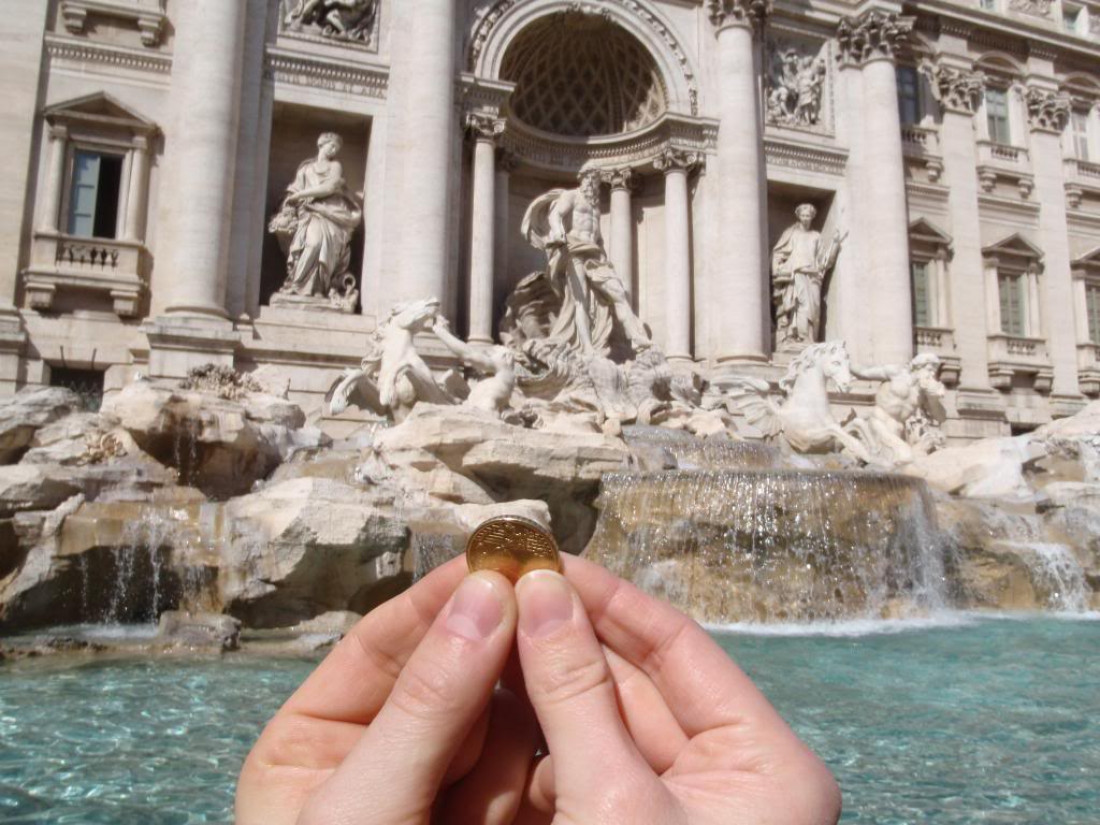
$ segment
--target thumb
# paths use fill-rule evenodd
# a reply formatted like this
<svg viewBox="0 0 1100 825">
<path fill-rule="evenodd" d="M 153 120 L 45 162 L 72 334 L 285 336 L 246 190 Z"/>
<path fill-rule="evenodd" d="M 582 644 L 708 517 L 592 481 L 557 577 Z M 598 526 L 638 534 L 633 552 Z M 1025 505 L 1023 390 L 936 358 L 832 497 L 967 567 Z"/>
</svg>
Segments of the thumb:
<svg viewBox="0 0 1100 825">
<path fill-rule="evenodd" d="M 653 775 L 636 748 L 621 717 L 611 671 L 579 597 L 564 577 L 552 571 L 534 571 L 521 577 L 515 588 L 519 617 L 517 644 L 529 699 L 535 711 L 553 759 L 555 792 L 560 804 L 563 799 L 581 800 L 591 805 L 631 785 L 644 785 Z"/>
<path fill-rule="evenodd" d="M 517 616 L 511 584 L 498 573 L 480 572 L 466 577 L 409 659 L 397 679 L 392 692 L 362 738 L 334 774 L 314 793 L 298 821 L 304 825 L 347 825 L 428 822 L 444 776 L 479 717 L 484 713 L 511 648 Z M 393 662 L 378 662 L 380 668 L 393 667 Z"/>
</svg>

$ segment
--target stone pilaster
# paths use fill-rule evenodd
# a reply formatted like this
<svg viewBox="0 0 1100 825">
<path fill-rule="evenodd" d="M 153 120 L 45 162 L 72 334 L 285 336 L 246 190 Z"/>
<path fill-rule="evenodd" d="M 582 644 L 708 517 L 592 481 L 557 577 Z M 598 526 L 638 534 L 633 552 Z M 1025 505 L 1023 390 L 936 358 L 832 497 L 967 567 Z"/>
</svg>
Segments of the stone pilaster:
<svg viewBox="0 0 1100 825">
<path fill-rule="evenodd" d="M 991 392 L 988 369 L 988 352 L 987 303 L 999 301 L 997 294 L 987 295 L 981 248 L 975 131 L 973 119 L 979 107 L 983 83 L 982 75 L 962 67 L 952 67 L 941 62 L 923 67 L 942 110 L 941 142 L 944 159 L 944 178 L 949 190 L 949 204 L 953 250 L 949 285 L 951 314 L 950 322 L 961 361 L 960 392 Z"/>
<path fill-rule="evenodd" d="M 131 164 L 127 194 L 123 237 L 127 240 L 136 241 L 143 240 L 146 212 L 149 169 L 149 139 L 145 136 L 137 136 L 135 140 L 131 158 Z"/>
<path fill-rule="evenodd" d="M 37 224 L 39 229 L 49 232 L 59 231 L 60 213 L 67 150 L 68 128 L 62 124 L 50 124 L 48 128 L 49 139 L 47 176 L 42 191 L 42 206 Z"/>
<path fill-rule="evenodd" d="M 466 127 L 474 139 L 473 182 L 470 257 L 469 310 L 469 342 L 479 344 L 492 344 L 492 320 L 496 211 L 495 207 L 496 171 L 496 140 L 505 130 L 505 122 L 491 114 L 471 113 L 466 116 Z"/>
<path fill-rule="evenodd" d="M 670 362 L 691 362 L 691 319 L 692 291 L 690 233 L 690 208 L 688 186 L 688 175 L 701 159 L 696 153 L 667 148 L 654 161 L 654 166 L 665 175 L 665 246 L 666 356 Z"/>
<path fill-rule="evenodd" d="M 171 164 L 171 186 L 166 195 L 172 206 L 163 209 L 158 235 L 164 242 L 158 251 L 158 284 L 169 297 L 166 314 L 213 319 L 226 319 L 225 298 L 231 240 L 233 196 L 240 104 L 240 81 L 247 4 L 217 0 L 194 0 L 180 5 L 174 16 L 175 38 L 171 99 L 174 121 L 168 143 L 166 162 Z"/>
<path fill-rule="evenodd" d="M 854 230 L 862 234 L 859 245 L 865 251 L 869 269 L 863 276 L 864 293 L 869 299 L 865 316 L 872 323 L 871 355 L 877 363 L 904 363 L 912 357 L 913 337 L 907 207 L 895 67 L 896 49 L 912 29 L 915 19 L 873 9 L 853 18 L 842 18 L 837 30 L 841 61 L 862 67 L 862 136 L 852 147 L 861 155 L 856 162 L 862 170 L 855 193 Z"/>
<path fill-rule="evenodd" d="M 610 221 L 609 258 L 629 296 L 632 290 L 634 263 L 634 227 L 632 205 L 632 190 L 636 187 L 637 178 L 636 173 L 628 167 L 609 171 L 607 178 L 610 187 Z"/>
<path fill-rule="evenodd" d="M 391 253 L 393 277 L 381 283 L 380 311 L 385 313 L 393 302 L 437 296 L 442 301 L 444 314 L 453 311 L 453 297 L 450 286 L 453 269 L 449 243 L 452 229 L 451 184 L 458 123 L 455 113 L 457 13 L 454 0 L 403 0 L 394 6 L 396 18 L 392 40 L 393 72 L 399 75 L 400 102 L 393 118 L 388 166 L 399 164 L 398 185 L 387 193 L 387 212 L 392 210 L 393 220 L 387 222 L 397 246 Z"/>
<path fill-rule="evenodd" d="M 1052 391 L 1054 395 L 1075 397 L 1079 395 L 1077 372 L 1076 336 L 1073 325 L 1064 321 L 1072 312 L 1074 298 L 1067 223 L 1063 157 L 1061 136 L 1071 112 L 1069 98 L 1053 90 L 1030 85 L 1024 94 L 1030 134 L 1030 152 L 1035 182 L 1035 197 L 1040 206 L 1039 223 L 1039 245 L 1044 254 L 1041 279 L 1042 289 L 1037 289 L 1041 313 L 1041 334 L 1047 339 L 1054 372 Z"/>
<path fill-rule="evenodd" d="M 720 365 L 725 362 L 761 362 L 767 360 L 768 322 L 766 244 L 766 178 L 758 69 L 758 36 L 771 7 L 767 0 L 708 0 L 708 15 L 716 30 L 720 93 L 718 97 L 720 122 L 717 143 L 719 203 L 717 228 L 720 238 L 715 244 L 717 283 L 711 293 L 709 328 L 713 331 L 716 359 Z"/>
</svg>

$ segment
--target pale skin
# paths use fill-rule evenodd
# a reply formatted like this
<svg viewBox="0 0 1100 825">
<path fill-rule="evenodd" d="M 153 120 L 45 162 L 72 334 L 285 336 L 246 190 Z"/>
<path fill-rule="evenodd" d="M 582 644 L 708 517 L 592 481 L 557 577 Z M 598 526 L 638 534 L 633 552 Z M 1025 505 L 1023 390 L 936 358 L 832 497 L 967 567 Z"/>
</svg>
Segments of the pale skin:
<svg viewBox="0 0 1100 825">
<path fill-rule="evenodd" d="M 429 825 L 636 825 L 641 822 L 662 825 L 830 825 L 840 817 L 840 793 L 829 771 L 797 738 L 755 686 L 700 627 L 667 604 L 651 598 L 594 564 L 569 556 L 564 576 L 546 570 L 528 574 L 515 586 L 493 571 L 466 575 L 464 558 L 455 559 L 365 617 L 322 663 L 268 725 L 246 761 L 237 785 L 237 825 Z"/>
</svg>

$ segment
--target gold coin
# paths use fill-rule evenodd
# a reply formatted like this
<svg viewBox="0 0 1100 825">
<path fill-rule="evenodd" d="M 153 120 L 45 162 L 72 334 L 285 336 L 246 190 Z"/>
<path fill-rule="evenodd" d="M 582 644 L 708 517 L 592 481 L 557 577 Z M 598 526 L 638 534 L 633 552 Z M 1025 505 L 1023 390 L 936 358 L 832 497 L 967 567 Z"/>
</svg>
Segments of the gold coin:
<svg viewBox="0 0 1100 825">
<path fill-rule="evenodd" d="M 532 520 L 517 516 L 499 516 L 485 521 L 474 530 L 466 545 L 466 555 L 468 567 L 471 572 L 479 570 L 495 570 L 515 582 L 525 573 L 537 569 L 547 569 L 562 572 L 560 555 L 553 535 L 543 526 Z"/>
</svg>

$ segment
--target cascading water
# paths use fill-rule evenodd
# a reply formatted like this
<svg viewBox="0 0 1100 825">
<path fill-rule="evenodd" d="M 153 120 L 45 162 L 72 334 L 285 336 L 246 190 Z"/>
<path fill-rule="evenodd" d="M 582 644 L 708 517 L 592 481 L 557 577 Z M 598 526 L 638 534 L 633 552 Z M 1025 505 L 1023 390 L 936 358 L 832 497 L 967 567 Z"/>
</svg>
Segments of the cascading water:
<svg viewBox="0 0 1100 825">
<path fill-rule="evenodd" d="M 1067 612 L 1082 612 L 1088 608 L 1088 589 L 1084 571 L 1078 559 L 1069 548 L 1062 544 L 1044 543 L 1031 543 L 1026 546 L 1033 553 L 1024 556 L 1032 563 L 1033 576 L 1037 583 L 1045 587 L 1048 606 L 1055 610 Z"/>
<path fill-rule="evenodd" d="M 859 471 L 736 469 L 605 475 L 600 498 L 601 516 L 585 554 L 649 591 L 660 594 L 703 621 L 718 623 L 749 621 L 807 621 L 890 616 L 944 606 L 944 547 L 936 527 L 933 504 L 923 481 L 897 475 Z"/>
</svg>

